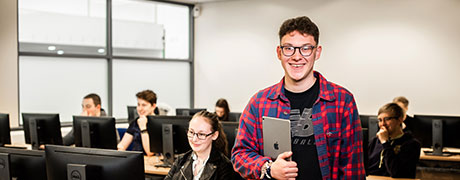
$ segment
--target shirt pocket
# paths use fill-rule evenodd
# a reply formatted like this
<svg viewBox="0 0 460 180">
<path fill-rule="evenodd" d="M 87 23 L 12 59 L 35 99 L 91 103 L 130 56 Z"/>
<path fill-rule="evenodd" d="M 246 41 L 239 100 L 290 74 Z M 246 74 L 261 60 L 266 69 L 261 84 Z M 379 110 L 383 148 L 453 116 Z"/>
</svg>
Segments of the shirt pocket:
<svg viewBox="0 0 460 180">
<path fill-rule="evenodd" d="M 326 137 L 328 148 L 331 148 L 335 149 L 336 147 L 340 145 L 340 140 L 339 131 L 326 131 Z"/>
</svg>

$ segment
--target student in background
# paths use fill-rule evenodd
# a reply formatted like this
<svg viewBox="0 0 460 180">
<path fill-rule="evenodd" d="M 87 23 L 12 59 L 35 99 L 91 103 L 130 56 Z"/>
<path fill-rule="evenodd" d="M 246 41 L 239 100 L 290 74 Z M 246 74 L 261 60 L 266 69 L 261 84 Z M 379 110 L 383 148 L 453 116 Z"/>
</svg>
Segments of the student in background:
<svg viewBox="0 0 460 180">
<path fill-rule="evenodd" d="M 379 123 L 378 124 L 380 129 L 377 133 L 376 136 L 369 145 L 369 174 L 372 175 L 391 176 L 393 178 L 415 178 L 416 174 L 416 165 L 419 161 L 421 145 L 410 133 L 403 133 L 402 124 L 404 120 L 404 115 L 405 111 L 396 103 L 388 103 L 379 109 L 378 114 Z"/>
<path fill-rule="evenodd" d="M 193 116 L 189 123 L 189 128 L 187 132 L 188 140 L 192 150 L 189 151 L 179 156 L 174 163 L 165 179 L 165 180 L 174 179 L 205 180 L 226 179 L 230 180 L 234 179 L 234 173 L 231 162 L 226 156 L 228 153 L 226 136 L 216 115 L 207 111 L 200 111 Z"/>
<path fill-rule="evenodd" d="M 412 125 L 414 122 L 415 121 L 413 117 L 407 114 L 408 110 L 409 102 L 407 98 L 403 96 L 398 96 L 393 99 L 393 102 L 399 105 L 404 111 L 404 121 L 402 125 L 404 133 L 405 132 L 411 133 L 411 129 Z"/>
<path fill-rule="evenodd" d="M 97 117 L 102 116 L 107 116 L 107 115 L 104 109 L 101 108 L 101 99 L 98 94 L 92 93 L 85 96 L 82 103 L 82 113 L 79 115 L 84 116 L 93 116 Z"/>
<path fill-rule="evenodd" d="M 80 115 L 83 116 L 95 116 L 93 117 L 107 116 L 106 112 L 101 108 L 101 99 L 98 95 L 94 93 L 90 93 L 83 98 L 82 105 L 82 111 Z M 66 135 L 63 138 L 63 144 L 68 146 L 74 144 L 74 129 L 72 128 L 70 132 Z M 119 141 L 119 137 L 117 132 L 117 138 Z"/>
<path fill-rule="evenodd" d="M 217 115 L 219 120 L 222 121 L 229 121 L 229 115 L 230 111 L 228 103 L 225 98 L 220 98 L 216 103 L 215 112 Z"/>
<path fill-rule="evenodd" d="M 133 144 L 132 149 L 134 151 L 142 151 L 145 155 L 150 156 L 154 154 L 150 150 L 149 139 L 149 135 L 147 131 L 147 115 L 154 115 L 154 111 L 156 107 L 157 97 L 153 91 L 149 90 L 145 90 L 136 94 L 137 100 L 137 112 L 139 116 L 136 120 L 131 122 L 127 130 L 119 144 L 117 146 L 118 150 L 125 150 L 129 147 L 131 143 Z"/>
</svg>

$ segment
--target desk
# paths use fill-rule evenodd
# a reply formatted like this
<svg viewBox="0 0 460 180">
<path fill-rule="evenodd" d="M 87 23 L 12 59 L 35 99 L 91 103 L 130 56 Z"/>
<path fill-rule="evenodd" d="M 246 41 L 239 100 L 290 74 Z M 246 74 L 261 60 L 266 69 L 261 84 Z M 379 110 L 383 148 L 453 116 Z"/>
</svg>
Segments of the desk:
<svg viewBox="0 0 460 180">
<path fill-rule="evenodd" d="M 451 161 L 460 162 L 460 155 L 443 156 L 439 156 L 425 155 L 424 151 L 431 150 L 433 149 L 429 148 L 421 148 L 420 160 L 425 160 L 442 161 Z M 444 148 L 444 152 L 460 152 L 460 149 L 454 148 Z"/>
<path fill-rule="evenodd" d="M 431 148 L 421 148 L 420 160 L 417 167 L 417 177 L 420 177 L 422 179 L 442 179 L 446 180 L 455 179 L 460 179 L 460 155 L 443 156 L 439 156 L 425 155 L 426 154 L 422 151 L 431 150 Z M 452 148 L 444 148 L 444 152 L 448 151 L 449 152 L 460 152 L 460 149 Z"/>
<path fill-rule="evenodd" d="M 33 147 L 29 144 L 5 144 L 5 147 L 11 148 L 26 149 L 31 150 L 32 148 Z"/>
<path fill-rule="evenodd" d="M 370 175 L 365 179 L 370 180 L 414 180 L 416 179 L 406 178 L 393 178 L 385 176 L 378 176 L 374 175 Z"/>
<path fill-rule="evenodd" d="M 155 167 L 155 165 L 160 164 L 162 163 L 159 157 L 157 156 L 153 156 L 147 157 L 149 156 L 144 156 L 144 160 L 145 172 L 146 174 L 161 175 L 167 175 L 170 169 L 170 168 Z"/>
</svg>

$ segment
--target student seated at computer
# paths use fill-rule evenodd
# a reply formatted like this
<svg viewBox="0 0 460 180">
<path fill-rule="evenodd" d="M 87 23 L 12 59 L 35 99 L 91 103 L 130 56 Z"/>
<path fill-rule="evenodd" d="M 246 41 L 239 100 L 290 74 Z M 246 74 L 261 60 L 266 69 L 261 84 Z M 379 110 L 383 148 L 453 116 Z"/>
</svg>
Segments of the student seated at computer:
<svg viewBox="0 0 460 180">
<path fill-rule="evenodd" d="M 215 112 L 217 115 L 219 120 L 222 121 L 229 121 L 229 115 L 230 111 L 228 103 L 225 98 L 220 98 L 216 103 Z"/>
<path fill-rule="evenodd" d="M 378 114 L 379 123 L 378 124 L 380 129 L 377 133 L 375 138 L 371 142 L 369 146 L 369 167 L 368 171 L 370 175 L 390 176 L 394 178 L 415 178 L 416 172 L 416 165 L 419 159 L 421 146 L 419 142 L 409 133 L 403 133 L 402 124 L 404 120 L 404 115 L 405 111 L 396 103 L 388 103 L 379 109 Z"/>
<path fill-rule="evenodd" d="M 107 116 L 106 112 L 105 111 L 101 106 L 101 100 L 100 96 L 94 93 L 90 93 L 83 98 L 82 105 L 82 111 L 80 115 L 83 116 L 92 116 L 94 117 Z M 70 145 L 74 144 L 74 128 L 72 128 L 70 132 L 66 135 L 63 138 L 63 144 L 66 145 Z M 119 135 L 117 131 L 117 141 L 119 141 Z"/>
<path fill-rule="evenodd" d="M 147 115 L 154 115 L 154 111 L 156 107 L 157 95 L 151 90 L 144 90 L 136 94 L 137 100 L 137 112 L 139 116 L 138 118 L 130 123 L 129 126 L 120 142 L 117 146 L 118 150 L 125 150 L 132 144 L 132 149 L 130 150 L 137 151 L 142 151 L 146 156 L 151 156 L 154 154 L 150 150 L 149 135 L 147 131 Z"/>
<path fill-rule="evenodd" d="M 404 121 L 402 125 L 404 133 L 405 132 L 411 133 L 412 131 L 412 124 L 416 122 L 415 121 L 414 117 L 411 116 L 407 114 L 408 111 L 409 101 L 406 97 L 402 96 L 398 96 L 393 99 L 393 102 L 399 105 L 402 107 L 405 113 L 404 117 Z"/>
<path fill-rule="evenodd" d="M 228 143 L 221 125 L 216 115 L 207 111 L 200 111 L 193 116 L 189 123 L 189 128 L 187 132 L 188 140 L 192 150 L 181 155 L 177 158 L 165 179 L 165 180 L 174 179 L 204 180 L 215 179 L 234 179 L 234 173 L 231 162 L 227 157 L 228 152 L 227 145 Z"/>
</svg>

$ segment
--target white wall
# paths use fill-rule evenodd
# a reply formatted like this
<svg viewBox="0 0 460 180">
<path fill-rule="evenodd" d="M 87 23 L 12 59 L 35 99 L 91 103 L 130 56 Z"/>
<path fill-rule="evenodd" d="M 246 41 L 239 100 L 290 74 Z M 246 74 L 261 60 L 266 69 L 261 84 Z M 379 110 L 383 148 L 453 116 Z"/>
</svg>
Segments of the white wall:
<svg viewBox="0 0 460 180">
<path fill-rule="evenodd" d="M 215 101 L 220 97 L 228 98 L 232 111 L 242 111 L 249 99 L 256 91 L 279 81 L 284 73 L 275 53 L 275 49 L 279 42 L 278 35 L 278 28 L 285 19 L 305 15 L 310 17 L 320 28 L 320 43 L 323 47 L 322 57 L 317 61 L 315 69 L 320 71 L 327 79 L 344 86 L 354 93 L 361 114 L 375 114 L 379 107 L 385 103 L 391 101 L 393 97 L 403 95 L 410 99 L 410 114 L 437 114 L 460 115 L 460 58 L 460 35 L 460 1 L 452 0 L 400 0 L 396 1 L 378 0 L 373 1 L 363 0 L 349 0 L 345 1 L 331 0 L 322 1 L 278 0 L 252 0 L 209 3 L 201 5 L 202 9 L 201 15 L 195 19 L 195 106 L 213 109 Z"/>
</svg>

